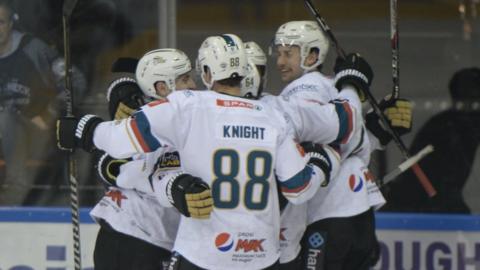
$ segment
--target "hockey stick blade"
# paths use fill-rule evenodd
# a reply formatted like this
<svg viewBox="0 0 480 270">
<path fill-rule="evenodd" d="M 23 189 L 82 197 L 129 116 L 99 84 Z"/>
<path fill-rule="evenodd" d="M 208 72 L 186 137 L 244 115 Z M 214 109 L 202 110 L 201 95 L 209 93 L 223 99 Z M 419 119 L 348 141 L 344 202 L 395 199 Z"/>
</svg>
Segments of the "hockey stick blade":
<svg viewBox="0 0 480 270">
<path fill-rule="evenodd" d="M 429 145 L 428 145 L 420 151 L 417 154 L 406 160 L 399 165 L 392 171 L 383 177 L 383 184 L 386 184 L 391 181 L 399 175 L 417 163 L 423 158 L 435 150 L 431 144 Z"/>
<path fill-rule="evenodd" d="M 78 0 L 64 0 L 63 7 L 63 16 L 70 17 L 76 5 Z"/>
<path fill-rule="evenodd" d="M 113 63 L 111 68 L 111 72 L 118 72 L 135 73 L 137 65 L 138 65 L 139 59 L 127 57 L 120 57 Z"/>
</svg>

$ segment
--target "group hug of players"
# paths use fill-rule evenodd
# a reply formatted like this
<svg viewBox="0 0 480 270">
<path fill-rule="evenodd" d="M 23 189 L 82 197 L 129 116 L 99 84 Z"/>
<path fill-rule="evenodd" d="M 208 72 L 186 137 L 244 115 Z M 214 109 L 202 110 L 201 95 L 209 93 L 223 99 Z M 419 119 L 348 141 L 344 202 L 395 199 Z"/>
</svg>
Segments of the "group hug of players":
<svg viewBox="0 0 480 270">
<path fill-rule="evenodd" d="M 90 214 L 100 225 L 94 252 L 94 262 L 96 270 L 131 269 L 141 270 L 240 269 L 346 269 L 357 270 L 368 269 L 378 260 L 378 245 L 375 235 L 374 210 L 384 204 L 384 199 L 367 167 L 373 150 L 382 149 L 391 139 L 374 113 L 362 114 L 362 102 L 373 80 L 373 70 L 360 54 L 350 54 L 344 59 L 338 58 L 334 67 L 335 76 L 331 78 L 320 72 L 330 46 L 327 39 L 314 21 L 290 21 L 278 28 L 272 46 L 276 67 L 285 86 L 278 97 L 265 92 L 267 56 L 255 42 L 244 42 L 236 35 L 226 34 L 205 38 L 198 51 L 196 70 L 207 90 L 198 91 L 192 76 L 192 65 L 185 53 L 177 49 L 160 49 L 147 52 L 138 62 L 134 76 L 121 78 L 112 82 L 107 93 L 111 122 L 94 115 L 86 115 L 80 118 L 64 117 L 57 121 L 57 138 L 59 147 L 67 152 L 79 147 L 89 152 L 99 153 L 98 171 L 108 188 L 104 196 Z M 382 102 L 382 109 L 393 128 L 401 134 L 409 132 L 411 124 L 411 106 L 409 101 L 388 99 Z"/>
</svg>

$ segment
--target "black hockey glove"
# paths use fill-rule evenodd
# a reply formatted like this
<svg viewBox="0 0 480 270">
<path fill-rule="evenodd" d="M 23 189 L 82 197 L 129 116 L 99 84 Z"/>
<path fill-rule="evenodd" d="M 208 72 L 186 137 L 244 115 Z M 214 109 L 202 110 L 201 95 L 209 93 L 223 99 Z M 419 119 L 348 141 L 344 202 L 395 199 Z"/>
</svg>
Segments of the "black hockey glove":
<svg viewBox="0 0 480 270">
<path fill-rule="evenodd" d="M 136 110 L 145 104 L 144 95 L 143 93 L 134 79 L 126 77 L 123 77 L 116 80 L 111 83 L 108 89 L 107 95 L 107 99 L 109 103 L 109 112 L 111 119 L 123 119 L 128 117 L 133 114 Z"/>
<path fill-rule="evenodd" d="M 193 176 L 189 174 L 179 173 L 170 178 L 165 180 L 169 181 L 167 185 L 167 197 L 170 202 L 179 212 L 185 216 L 200 219 L 208 219 L 213 209 L 213 201 L 210 188 L 202 179 Z"/>
<path fill-rule="evenodd" d="M 324 181 L 321 184 L 322 188 L 328 185 L 330 181 L 330 177 L 332 169 L 332 162 L 327 152 L 324 150 L 323 145 L 311 142 L 302 142 L 301 145 L 306 153 L 310 156 L 308 163 L 317 167 L 324 173 L 325 177 Z"/>
<path fill-rule="evenodd" d="M 101 179 L 106 186 L 117 186 L 116 181 L 117 177 L 120 173 L 120 166 L 132 160 L 131 158 L 125 159 L 115 159 L 106 153 L 104 153 L 99 159 L 97 163 L 97 171 Z"/>
<path fill-rule="evenodd" d="M 90 115 L 88 114 L 79 119 L 72 117 L 63 117 L 57 120 L 56 131 L 57 145 L 59 149 L 67 151 L 73 151 L 75 147 L 80 147 L 88 152 L 92 152 L 95 148 L 93 141 L 94 131 L 97 125 L 103 121 L 101 118 L 94 115 Z"/>
<path fill-rule="evenodd" d="M 350 85 L 356 89 L 360 99 L 362 102 L 366 100 L 365 92 L 368 91 L 374 76 L 373 72 L 370 66 L 363 57 L 356 53 L 352 53 L 347 55 L 345 59 L 338 57 L 335 64 L 334 68 L 335 76 L 335 86 L 340 92 L 345 86 Z"/>
<path fill-rule="evenodd" d="M 397 132 L 397 134 L 401 136 L 410 132 L 412 127 L 412 105 L 410 101 L 405 99 L 391 99 L 386 96 L 379 104 L 379 108 L 381 109 L 393 130 Z M 392 138 L 391 134 L 386 129 L 376 113 L 372 110 L 366 114 L 365 119 L 367 128 L 380 142 L 384 146 L 390 142 Z"/>
</svg>

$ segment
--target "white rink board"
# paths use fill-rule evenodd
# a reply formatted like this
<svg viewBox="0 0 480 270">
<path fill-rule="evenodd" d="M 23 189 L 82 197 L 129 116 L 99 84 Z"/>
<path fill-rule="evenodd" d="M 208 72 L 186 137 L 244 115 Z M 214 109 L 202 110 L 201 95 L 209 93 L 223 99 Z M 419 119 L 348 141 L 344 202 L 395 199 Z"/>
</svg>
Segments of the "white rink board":
<svg viewBox="0 0 480 270">
<path fill-rule="evenodd" d="M 40 208 L 37 210 L 34 208 L 24 208 L 26 211 L 15 208 L 16 214 L 10 210 L 6 211 L 2 207 L 0 210 L 0 270 L 61 270 L 74 269 L 73 256 L 73 247 L 72 226 L 69 220 L 69 209 L 61 209 L 55 208 L 55 214 L 46 214 L 47 208 Z M 82 270 L 93 270 L 93 253 L 95 241 L 99 226 L 92 221 L 88 221 L 88 210 L 82 210 L 82 224 L 80 229 L 82 256 Z M 64 211 L 60 218 L 57 211 Z M 16 218 L 19 221 L 11 221 Z M 48 223 L 47 219 L 53 220 Z"/>
<path fill-rule="evenodd" d="M 450 215 L 435 215 L 391 214 L 377 213 L 377 232 L 381 245 L 381 258 L 374 270 L 467 270 L 480 269 L 480 216 Z M 74 270 L 73 261 L 72 226 L 70 222 L 70 210 L 66 208 L 0 208 L 0 270 Z M 94 223 L 88 215 L 89 209 L 82 209 L 80 216 L 81 222 L 82 270 L 93 270 L 93 253 L 96 236 L 99 226 Z"/>
<path fill-rule="evenodd" d="M 394 270 L 469 270 L 480 269 L 480 217 L 463 215 L 445 215 L 393 214 L 377 213 L 377 234 L 381 247 L 381 258 L 379 262 L 373 269 L 378 270 Z"/>
</svg>

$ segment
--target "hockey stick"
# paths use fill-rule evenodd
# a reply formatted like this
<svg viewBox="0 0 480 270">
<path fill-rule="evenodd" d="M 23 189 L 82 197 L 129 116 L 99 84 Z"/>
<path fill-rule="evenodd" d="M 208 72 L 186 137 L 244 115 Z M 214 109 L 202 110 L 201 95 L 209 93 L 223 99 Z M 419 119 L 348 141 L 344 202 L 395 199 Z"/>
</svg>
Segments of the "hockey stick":
<svg viewBox="0 0 480 270">
<path fill-rule="evenodd" d="M 80 234 L 79 211 L 78 183 L 76 177 L 76 162 L 71 153 L 67 153 L 67 158 L 68 164 L 67 171 L 69 178 L 70 194 L 71 216 L 73 231 L 74 270 L 81 270 L 81 257 Z M 70 18 L 74 8 L 76 7 L 77 0 L 64 0 L 62 17 L 63 21 L 63 30 L 64 52 L 66 74 L 65 75 L 65 88 L 66 112 L 66 117 L 73 117 L 73 99 L 72 76 L 72 67 L 70 55 Z"/>
<path fill-rule="evenodd" d="M 383 186 L 405 171 L 429 154 L 434 151 L 434 147 L 430 144 L 429 144 L 415 155 L 406 160 L 399 165 L 393 170 L 389 173 L 384 176 L 381 182 Z"/>
<path fill-rule="evenodd" d="M 410 155 L 405 145 L 398 135 L 391 127 L 389 123 L 382 112 L 376 100 L 370 91 L 366 90 L 365 94 L 367 98 L 375 113 L 376 113 L 388 132 L 392 137 L 405 159 L 409 159 Z M 345 52 L 340 46 L 338 42 L 330 28 L 326 23 L 325 20 L 317 11 L 310 0 L 303 0 L 308 9 L 315 18 L 320 27 L 330 40 L 336 49 L 338 56 L 345 58 L 346 56 Z M 428 178 L 418 164 L 413 164 L 412 169 L 423 187 L 429 196 L 432 197 L 436 194 L 436 191 L 432 185 Z"/>
<path fill-rule="evenodd" d="M 398 17 L 397 13 L 398 7 L 397 0 L 390 0 L 390 24 L 392 56 L 392 78 L 393 82 L 392 99 L 396 99 L 399 98 L 399 49 L 398 26 Z"/>
<path fill-rule="evenodd" d="M 393 80 L 392 98 L 395 99 L 399 98 L 400 91 L 399 78 L 400 69 L 399 68 L 399 43 L 398 20 L 398 0 L 390 0 L 390 22 L 392 57 L 392 82 Z M 432 186 L 430 181 L 419 165 L 418 162 L 423 156 L 414 162 L 408 163 L 409 159 L 407 154 L 407 159 L 404 163 L 400 164 L 398 168 L 399 168 L 406 163 L 409 165 L 403 170 L 405 170 L 409 167 L 411 167 L 413 171 L 426 191 L 430 198 L 436 194 L 436 190 Z M 408 152 L 405 146 L 401 140 L 396 144 L 400 144 L 401 150 L 408 154 Z M 430 152 L 433 151 L 433 146 L 432 146 Z M 420 156 L 419 152 L 416 156 Z M 427 149 L 423 149 L 421 152 Z M 394 170 L 392 173 L 396 172 Z"/>
</svg>

